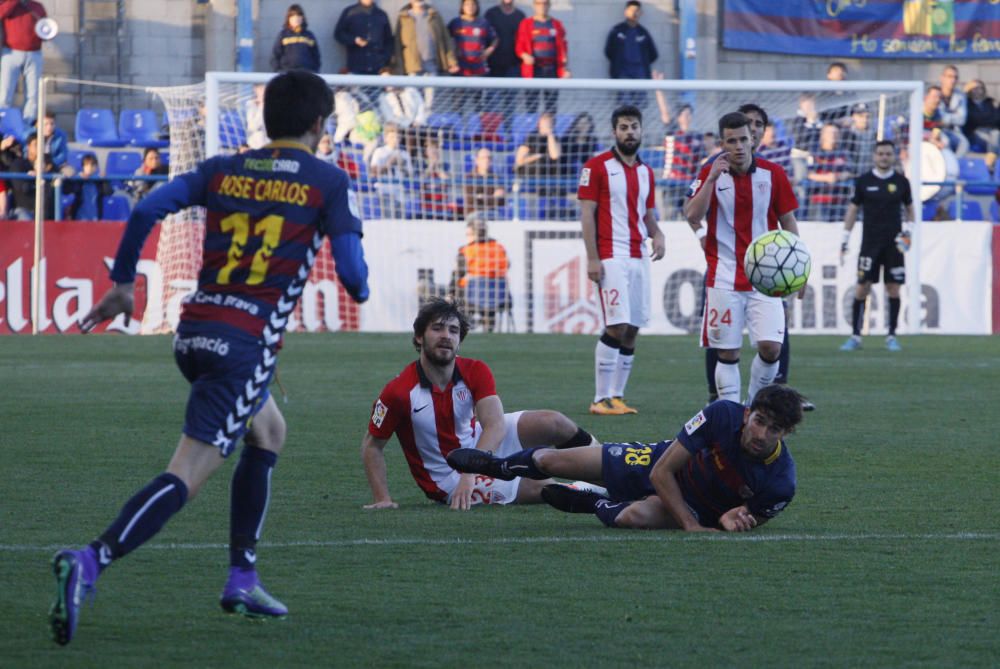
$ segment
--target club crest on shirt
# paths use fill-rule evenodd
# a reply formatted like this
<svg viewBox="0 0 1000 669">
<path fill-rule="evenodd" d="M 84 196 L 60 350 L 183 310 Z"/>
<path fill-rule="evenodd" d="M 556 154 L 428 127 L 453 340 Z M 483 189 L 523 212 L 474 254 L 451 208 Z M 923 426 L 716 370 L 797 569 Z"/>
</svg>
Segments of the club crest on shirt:
<svg viewBox="0 0 1000 669">
<path fill-rule="evenodd" d="M 591 173 L 591 168 L 583 168 L 580 175 L 579 184 L 581 186 L 589 186 Z"/>
<path fill-rule="evenodd" d="M 887 188 L 889 193 L 895 193 L 897 189 L 897 187 L 895 183 L 889 183 Z"/>
<path fill-rule="evenodd" d="M 386 405 L 380 399 L 376 401 L 371 420 L 375 426 L 380 428 L 388 412 Z"/>
<path fill-rule="evenodd" d="M 455 396 L 459 401 L 464 402 L 469 399 L 469 394 L 468 390 L 464 388 L 461 388 L 455 391 Z"/>
<path fill-rule="evenodd" d="M 706 419 L 703 412 L 699 411 L 696 415 L 687 422 L 684 427 L 687 434 L 691 435 L 706 422 Z"/>
</svg>

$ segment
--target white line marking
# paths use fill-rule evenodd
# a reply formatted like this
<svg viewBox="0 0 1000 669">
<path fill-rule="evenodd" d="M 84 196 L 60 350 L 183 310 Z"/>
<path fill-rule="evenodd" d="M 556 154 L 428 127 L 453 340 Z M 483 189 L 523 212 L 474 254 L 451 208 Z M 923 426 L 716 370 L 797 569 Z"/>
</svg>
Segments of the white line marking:
<svg viewBox="0 0 1000 669">
<path fill-rule="evenodd" d="M 733 541 L 766 543 L 777 542 L 926 541 L 1000 541 L 1000 533 L 964 532 L 960 533 L 922 534 L 887 533 L 861 534 L 733 534 L 715 533 L 684 534 L 677 532 L 648 533 L 610 532 L 602 535 L 582 536 L 553 536 L 476 539 L 449 538 L 435 539 L 420 538 L 352 539 L 321 541 L 310 540 L 281 542 L 261 542 L 257 548 L 347 548 L 371 546 L 408 546 L 419 545 L 434 546 L 581 543 L 691 541 Z M 144 546 L 142 550 L 210 550 L 227 549 L 229 544 L 217 543 L 160 543 Z M 65 548 L 65 545 L 0 544 L 0 552 L 48 552 Z"/>
</svg>

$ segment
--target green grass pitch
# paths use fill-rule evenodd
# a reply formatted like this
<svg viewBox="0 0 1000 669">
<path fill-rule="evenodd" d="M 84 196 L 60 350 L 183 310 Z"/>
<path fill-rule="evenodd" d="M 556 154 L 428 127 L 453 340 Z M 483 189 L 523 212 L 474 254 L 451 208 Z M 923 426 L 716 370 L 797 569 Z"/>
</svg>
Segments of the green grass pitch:
<svg viewBox="0 0 1000 669">
<path fill-rule="evenodd" d="M 223 614 L 217 603 L 227 564 L 229 462 L 156 539 L 106 572 L 70 646 L 60 649 L 48 639 L 47 612 L 54 587 L 48 559 L 57 547 L 87 543 L 114 517 L 124 500 L 165 466 L 179 433 L 187 391 L 164 337 L 6 337 L 0 340 L 0 455 L 0 666 L 391 667 L 729 667 L 995 667 L 1000 665 L 1000 419 L 1000 337 L 904 337 L 899 355 L 884 351 L 880 337 L 869 337 L 862 352 L 840 353 L 838 337 L 793 337 L 793 383 L 819 405 L 788 442 L 798 464 L 799 492 L 790 507 L 770 524 L 746 536 L 610 531 L 591 516 L 568 516 L 544 507 L 480 508 L 460 514 L 426 501 L 412 482 L 395 440 L 387 450 L 390 488 L 401 509 L 369 513 L 361 508 L 370 498 L 358 451 L 372 402 L 383 385 L 414 357 L 407 334 L 289 335 L 280 365 L 290 437 L 278 468 L 258 566 L 266 585 L 292 609 L 287 620 L 256 623 Z M 593 337 L 475 334 L 466 341 L 462 353 L 490 362 L 506 409 L 549 408 L 563 411 L 604 440 L 655 440 L 673 435 L 705 400 L 702 357 L 691 337 L 640 337 L 628 398 L 641 412 L 638 416 L 593 417 L 585 413 L 592 395 Z"/>
</svg>

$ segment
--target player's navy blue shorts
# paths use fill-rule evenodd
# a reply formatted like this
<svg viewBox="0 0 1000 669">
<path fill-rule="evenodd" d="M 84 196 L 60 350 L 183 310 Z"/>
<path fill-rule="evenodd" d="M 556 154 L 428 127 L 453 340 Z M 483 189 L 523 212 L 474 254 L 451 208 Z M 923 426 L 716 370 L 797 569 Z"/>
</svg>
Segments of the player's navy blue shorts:
<svg viewBox="0 0 1000 669">
<path fill-rule="evenodd" d="M 634 501 L 656 494 L 649 478 L 652 467 L 673 441 L 671 439 L 651 444 L 637 442 L 625 443 L 607 443 L 602 445 L 602 479 L 611 499 L 615 501 Z"/>
<path fill-rule="evenodd" d="M 224 457 L 230 454 L 239 440 L 246 432 L 253 417 L 257 414 L 269 397 L 268 386 L 275 367 L 274 353 L 264 348 L 259 342 L 236 339 L 212 333 L 178 333 L 174 339 L 174 351 L 176 363 L 184 376 L 191 384 L 183 431 L 185 435 L 219 447 Z"/>
</svg>

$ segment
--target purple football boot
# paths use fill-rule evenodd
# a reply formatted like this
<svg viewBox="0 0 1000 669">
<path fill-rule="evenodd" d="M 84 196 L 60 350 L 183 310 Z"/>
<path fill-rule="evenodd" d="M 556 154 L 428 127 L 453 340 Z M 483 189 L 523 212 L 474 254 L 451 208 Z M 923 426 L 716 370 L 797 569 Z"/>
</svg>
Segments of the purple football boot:
<svg viewBox="0 0 1000 669">
<path fill-rule="evenodd" d="M 223 609 L 230 613 L 238 613 L 251 618 L 281 618 L 288 614 L 287 607 L 267 592 L 262 586 L 255 570 L 244 570 L 231 566 L 229 578 L 224 589 L 220 602 Z"/>
<path fill-rule="evenodd" d="M 81 550 L 64 550 L 56 553 L 52 561 L 53 569 L 57 584 L 56 596 L 50 609 L 49 618 L 53 639 L 57 644 L 66 645 L 72 640 L 77 626 L 80 608 L 87 595 L 93 590 L 98 572 L 97 561 L 91 549 L 85 548 Z"/>
</svg>

